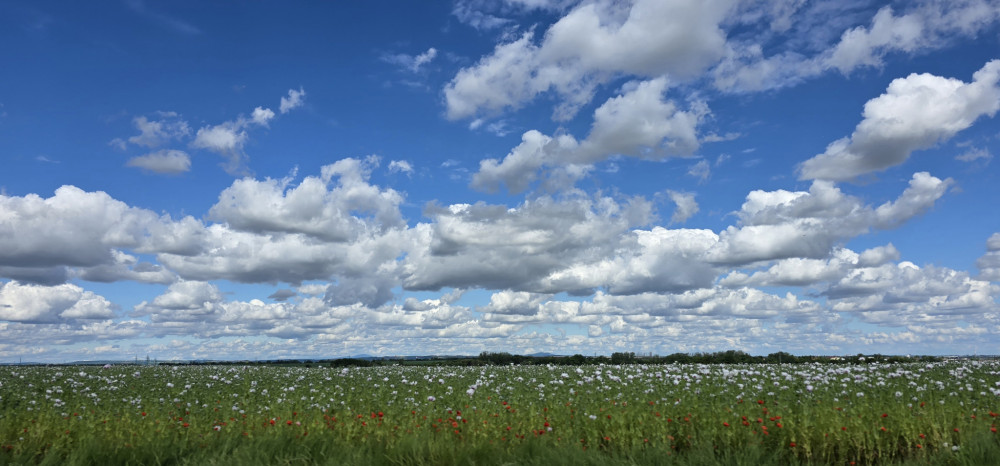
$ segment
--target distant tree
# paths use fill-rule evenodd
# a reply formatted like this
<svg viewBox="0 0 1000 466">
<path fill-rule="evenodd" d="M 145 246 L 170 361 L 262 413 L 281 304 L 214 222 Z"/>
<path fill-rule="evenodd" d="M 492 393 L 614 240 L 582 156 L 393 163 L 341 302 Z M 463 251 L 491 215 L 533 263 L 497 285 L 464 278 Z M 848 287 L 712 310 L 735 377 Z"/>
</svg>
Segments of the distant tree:
<svg viewBox="0 0 1000 466">
<path fill-rule="evenodd" d="M 611 364 L 632 364 L 636 362 L 635 352 L 616 352 L 611 354 Z"/>
<path fill-rule="evenodd" d="M 789 353 L 785 352 L 776 352 L 769 354 L 766 358 L 766 362 L 771 363 L 797 363 L 801 362 L 799 358 Z"/>
<path fill-rule="evenodd" d="M 583 365 L 587 363 L 587 358 L 581 354 L 573 354 L 575 355 L 565 358 L 565 363 L 569 365 L 575 365 L 573 366 Z"/>
</svg>

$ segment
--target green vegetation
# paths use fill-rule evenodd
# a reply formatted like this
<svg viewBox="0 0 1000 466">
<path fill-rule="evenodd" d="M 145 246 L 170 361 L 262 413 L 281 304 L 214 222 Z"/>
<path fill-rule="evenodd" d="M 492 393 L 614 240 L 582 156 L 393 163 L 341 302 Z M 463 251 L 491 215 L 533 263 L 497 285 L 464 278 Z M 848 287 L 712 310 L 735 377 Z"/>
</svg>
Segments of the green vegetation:
<svg viewBox="0 0 1000 466">
<path fill-rule="evenodd" d="M 878 362 L 865 357 L 864 364 L 643 364 L 637 355 L 621 353 L 610 358 L 624 364 L 567 366 L 552 364 L 511 366 L 503 353 L 482 354 L 475 367 L 383 365 L 359 367 L 368 361 L 341 361 L 341 367 L 220 366 L 0 367 L 0 464 L 568 464 L 988 464 L 1000 456 L 996 425 L 1000 402 L 1000 363 L 994 361 Z"/>
</svg>

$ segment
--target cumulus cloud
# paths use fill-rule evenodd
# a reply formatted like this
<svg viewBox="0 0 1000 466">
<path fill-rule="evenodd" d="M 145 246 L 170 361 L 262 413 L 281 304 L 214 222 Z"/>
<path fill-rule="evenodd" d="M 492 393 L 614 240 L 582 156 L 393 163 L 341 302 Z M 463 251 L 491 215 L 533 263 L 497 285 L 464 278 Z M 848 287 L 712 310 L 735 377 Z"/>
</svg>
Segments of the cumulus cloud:
<svg viewBox="0 0 1000 466">
<path fill-rule="evenodd" d="M 861 26 L 845 31 L 839 41 L 825 58 L 826 64 L 846 74 L 861 66 L 880 66 L 885 55 L 890 52 L 901 52 L 912 53 L 918 50 L 933 47 L 941 47 L 949 42 L 948 37 L 972 36 L 1000 18 L 1000 11 L 995 3 L 984 0 L 963 0 L 959 1 L 938 1 L 922 2 L 905 14 L 896 17 L 891 6 L 882 7 L 876 14 L 868 27 Z"/>
<path fill-rule="evenodd" d="M 247 171 L 245 164 L 247 157 L 243 148 L 249 139 L 248 130 L 255 127 L 267 127 L 276 116 L 273 110 L 257 106 L 248 118 L 242 114 L 235 119 L 215 125 L 205 126 L 198 130 L 190 146 L 196 148 L 209 150 L 225 157 L 228 161 L 223 167 L 229 174 L 241 174 Z M 279 110 L 281 114 L 287 113 L 291 110 L 304 104 L 305 91 L 301 88 L 298 90 L 290 89 L 287 97 L 281 97 Z"/>
<path fill-rule="evenodd" d="M 448 118 L 456 119 L 517 107 L 543 93 L 554 90 L 563 100 L 553 117 L 566 120 L 591 99 L 594 89 L 614 75 L 623 74 L 646 77 L 673 76 L 684 78 L 693 76 L 715 62 L 724 52 L 725 34 L 719 26 L 731 4 L 727 1 L 662 2 L 653 0 L 642 0 L 631 3 L 587 2 L 576 6 L 547 30 L 540 44 L 536 44 L 533 32 L 527 32 L 514 41 L 498 45 L 492 54 L 481 59 L 476 65 L 460 70 L 444 90 Z"/>
<path fill-rule="evenodd" d="M 551 295 L 525 292 L 517 292 L 509 290 L 505 290 L 492 294 L 488 305 L 478 308 L 478 312 L 502 314 L 529 315 L 533 315 L 537 313 L 541 303 L 551 297 Z"/>
<path fill-rule="evenodd" d="M 554 293 L 562 291 L 605 289 L 612 294 L 634 294 L 646 292 L 674 292 L 709 287 L 721 270 L 706 260 L 705 254 L 719 242 L 718 235 L 708 230 L 682 229 L 669 229 L 655 227 L 650 230 L 634 230 L 614 244 L 614 253 L 596 257 L 584 257 L 550 272 L 537 289 Z"/>
<path fill-rule="evenodd" d="M 892 8 L 887 6 L 880 9 L 872 20 L 870 27 L 861 26 L 844 32 L 839 43 L 834 47 L 828 59 L 828 64 L 846 74 L 858 66 L 873 66 L 881 63 L 881 57 L 889 50 L 893 49 L 910 53 L 919 47 L 924 35 L 924 23 L 917 16 L 910 14 L 898 17 L 894 16 Z"/>
<path fill-rule="evenodd" d="M 992 60 L 974 74 L 972 83 L 926 74 L 912 74 L 892 81 L 884 94 L 865 103 L 864 118 L 850 137 L 840 139 L 830 144 L 824 152 L 802 163 L 798 169 L 801 179 L 849 180 L 865 174 L 881 171 L 905 162 L 913 151 L 930 147 L 939 142 L 949 139 L 959 132 L 969 127 L 981 116 L 993 116 L 1000 107 L 1000 60 Z"/>
<path fill-rule="evenodd" d="M 478 287 L 527 291 L 540 289 L 539 278 L 588 257 L 592 260 L 602 257 L 615 248 L 615 239 L 629 228 L 647 223 L 651 217 L 651 203 L 638 197 L 623 205 L 609 198 L 573 198 L 560 201 L 547 196 L 525 202 L 516 208 L 480 203 L 473 205 L 458 204 L 445 207 L 431 206 L 426 213 L 433 223 L 417 225 L 413 230 L 415 244 L 401 263 L 404 288 L 416 290 L 435 290 L 445 287 L 461 288 Z"/>
<path fill-rule="evenodd" d="M 697 126 L 710 112 L 704 103 L 695 102 L 688 111 L 681 111 L 674 102 L 664 99 L 668 84 L 666 78 L 657 78 L 652 80 L 628 84 L 623 94 L 611 98 L 595 110 L 593 123 L 587 139 L 583 141 L 575 158 L 579 161 L 588 162 L 602 160 L 611 155 L 626 155 L 652 159 L 658 159 L 672 155 L 689 155 L 698 149 Z"/>
<path fill-rule="evenodd" d="M 192 254 L 199 250 L 203 226 L 190 216 L 175 222 L 168 216 L 160 216 L 150 211 L 129 206 L 103 192 L 87 192 L 73 186 L 62 186 L 51 197 L 45 198 L 32 194 L 21 197 L 0 195 L 0 218 L 9 219 L 0 223 L 0 235 L 3 239 L 0 248 L 0 267 L 36 269 L 40 267 L 90 267 L 119 264 L 116 249 L 131 249 L 141 252 L 153 252 L 168 251 L 180 254 Z"/>
<path fill-rule="evenodd" d="M 823 258 L 837 242 L 860 235 L 872 229 L 892 229 L 930 209 L 952 183 L 951 179 L 942 180 L 923 172 L 914 174 L 907 188 L 896 200 L 874 207 L 863 205 L 860 199 L 845 194 L 828 181 L 814 181 L 808 192 L 770 191 L 752 191 L 738 214 L 741 225 L 729 227 L 720 233 L 720 241 L 708 255 L 710 261 L 721 263 L 736 264 L 795 257 L 808 258 Z"/>
<path fill-rule="evenodd" d="M 157 173 L 174 175 L 190 171 L 191 161 L 187 153 L 179 150 L 171 150 L 162 150 L 129 159 L 126 165 Z"/>
<path fill-rule="evenodd" d="M 558 161 L 570 158 L 567 154 L 575 150 L 580 145 L 571 135 L 563 135 L 552 137 L 531 129 L 523 134 L 521 143 L 513 149 L 501 160 L 491 158 L 480 161 L 479 169 L 473 176 L 470 186 L 478 190 L 489 192 L 496 192 L 504 185 L 511 194 L 526 191 L 539 177 L 539 172 L 543 167 L 552 166 L 562 175 L 585 174 L 590 169 L 577 165 L 559 165 Z"/>
<path fill-rule="evenodd" d="M 481 161 L 479 171 L 474 174 L 471 187 L 493 193 L 503 184 L 511 193 L 524 191 L 544 173 L 549 189 L 563 189 L 569 187 L 592 170 L 592 164 L 618 155 L 658 160 L 673 156 L 688 156 L 698 149 L 697 125 L 710 113 L 706 105 L 695 101 L 688 110 L 682 110 L 664 96 L 668 84 L 665 78 L 627 84 L 620 95 L 609 99 L 595 110 L 593 124 L 587 138 L 581 141 L 568 134 L 549 136 L 533 129 L 522 134 L 522 142 L 501 160 L 489 158 Z"/>
<path fill-rule="evenodd" d="M 987 241 L 987 253 L 981 257 L 976 261 L 976 265 L 979 270 L 982 279 L 1000 283 L 1000 233 L 993 233 Z"/>
<path fill-rule="evenodd" d="M 227 122 L 213 126 L 207 126 L 198 130 L 195 138 L 191 143 L 192 147 L 210 150 L 227 158 L 228 162 L 224 167 L 229 174 L 236 174 L 244 169 L 243 165 L 245 157 L 243 148 L 249 136 L 245 128 L 250 120 L 240 119 L 235 121 Z"/>
<path fill-rule="evenodd" d="M 346 241 L 365 231 L 401 227 L 404 223 L 399 209 L 404 197 L 391 188 L 381 189 L 368 183 L 371 171 L 378 163 L 376 157 L 363 160 L 348 158 L 322 167 L 320 176 L 307 176 L 295 187 L 291 178 L 258 180 L 250 178 L 237 180 L 220 194 L 219 201 L 209 209 L 208 218 L 224 222 L 233 229 L 250 232 L 301 233 L 331 241 Z M 363 220 L 368 214 L 373 218 L 370 222 Z"/>
<path fill-rule="evenodd" d="M 251 115 L 251 121 L 255 124 L 262 126 L 267 126 L 269 121 L 275 117 L 275 113 L 269 109 L 260 107 L 256 107 Z"/>
<path fill-rule="evenodd" d="M 87 281 L 108 283 L 127 280 L 145 283 L 169 284 L 176 280 L 176 275 L 160 265 L 148 262 L 140 262 L 137 257 L 125 253 L 119 250 L 112 250 L 114 262 L 89 267 L 73 268 L 73 276 Z"/>
<path fill-rule="evenodd" d="M 112 304 L 103 297 L 71 284 L 65 284 L 54 286 L 27 285 L 13 281 L 0 284 L 0 320 L 15 322 L 38 323 L 67 323 L 79 320 L 110 319 L 114 314 Z"/>
<path fill-rule="evenodd" d="M 876 267 L 859 268 L 851 271 L 834 284 L 824 293 L 832 302 L 833 311 L 854 313 L 867 322 L 895 325 L 910 323 L 941 327 L 949 325 L 954 315 L 978 314 L 996 309 L 996 300 L 1000 295 L 1000 286 L 971 278 L 968 273 L 934 266 L 920 267 L 906 261 L 894 264 L 886 264 Z"/>
</svg>

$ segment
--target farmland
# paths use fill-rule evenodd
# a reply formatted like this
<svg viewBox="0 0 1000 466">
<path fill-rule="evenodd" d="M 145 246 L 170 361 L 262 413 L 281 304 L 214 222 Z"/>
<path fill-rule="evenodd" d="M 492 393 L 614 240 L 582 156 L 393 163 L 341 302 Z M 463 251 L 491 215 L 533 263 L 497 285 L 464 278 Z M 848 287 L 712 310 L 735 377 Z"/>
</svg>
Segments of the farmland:
<svg viewBox="0 0 1000 466">
<path fill-rule="evenodd" d="M 1000 363 L 991 360 L 896 364 L 715 364 L 442 367 L 385 366 L 358 368 L 245 366 L 0 366 L 0 464 L 536 464 L 983 464 L 1000 457 L 996 427 L 1000 401 Z"/>
</svg>

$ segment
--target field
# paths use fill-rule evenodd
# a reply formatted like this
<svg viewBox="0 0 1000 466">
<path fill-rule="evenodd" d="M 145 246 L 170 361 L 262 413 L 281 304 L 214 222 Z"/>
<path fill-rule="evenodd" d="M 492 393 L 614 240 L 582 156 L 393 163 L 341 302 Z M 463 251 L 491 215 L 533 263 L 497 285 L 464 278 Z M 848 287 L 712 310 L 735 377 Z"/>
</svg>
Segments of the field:
<svg viewBox="0 0 1000 466">
<path fill-rule="evenodd" d="M 1000 364 L 991 360 L 910 364 L 652 365 L 429 367 L 385 366 L 364 368 L 225 366 L 0 367 L 0 464 L 658 464 L 995 464 L 1000 460 L 995 411 L 1000 411 Z"/>
</svg>

